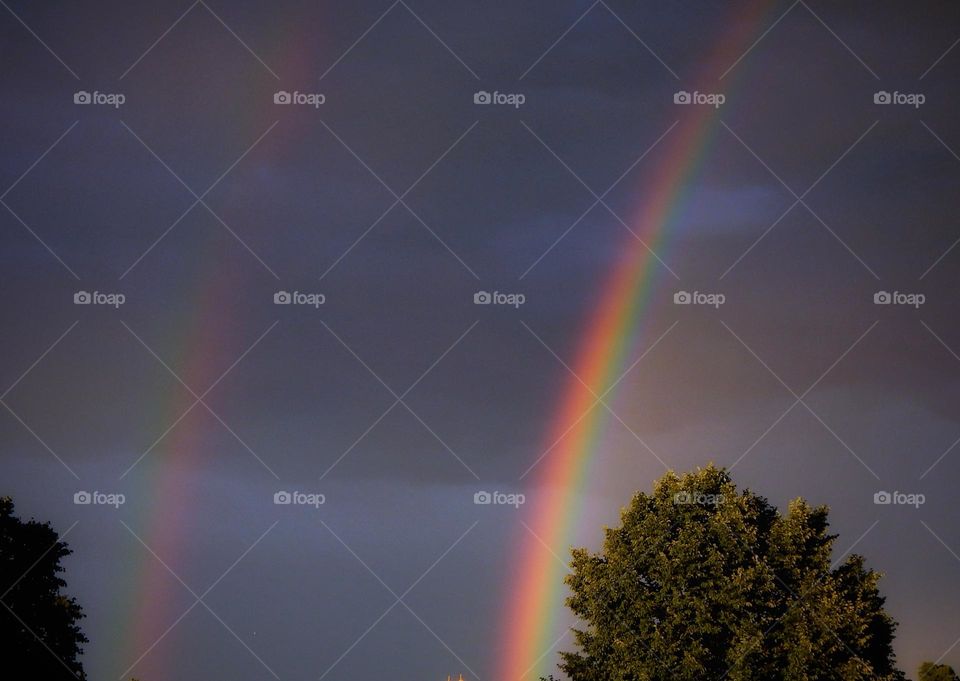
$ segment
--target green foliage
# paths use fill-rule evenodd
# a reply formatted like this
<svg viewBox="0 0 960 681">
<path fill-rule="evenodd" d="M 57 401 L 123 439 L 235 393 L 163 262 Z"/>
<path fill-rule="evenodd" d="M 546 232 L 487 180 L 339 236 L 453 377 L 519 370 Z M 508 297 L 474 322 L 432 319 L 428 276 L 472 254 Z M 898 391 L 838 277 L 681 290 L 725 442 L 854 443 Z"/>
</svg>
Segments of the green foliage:
<svg viewBox="0 0 960 681">
<path fill-rule="evenodd" d="M 786 515 L 749 490 L 738 491 L 725 470 L 711 466 L 679 477 L 670 472 L 656 483 L 652 494 L 638 493 L 623 513 L 620 527 L 607 528 L 604 545 L 597 554 L 574 548 L 568 605 L 585 626 L 575 630 L 576 651 L 562 653 L 561 669 L 574 681 L 639 681 L 725 679 L 732 681 L 787 681 L 839 679 L 846 681 L 893 681 L 905 678 L 895 666 L 892 644 L 896 624 L 884 610 L 877 584 L 880 575 L 866 568 L 862 557 L 849 555 L 835 569 L 830 566 L 835 535 L 828 534 L 828 511 L 799 499 L 792 502 Z"/>
<path fill-rule="evenodd" d="M 960 681 L 959 677 L 949 665 L 937 664 L 930 662 L 924 662 L 919 669 L 919 681 Z"/>
<path fill-rule="evenodd" d="M 62 592 L 67 583 L 59 576 L 63 569 L 60 560 L 72 552 L 48 523 L 24 522 L 14 516 L 14 504 L 10 498 L 4 496 L 0 501 L 0 605 L 0 641 L 4 650 L 3 661 L 8 671 L 17 669 L 29 672 L 29 677 L 54 681 L 62 679 L 85 679 L 79 656 L 82 652 L 81 645 L 87 641 L 77 623 L 84 615 L 76 601 Z"/>
</svg>

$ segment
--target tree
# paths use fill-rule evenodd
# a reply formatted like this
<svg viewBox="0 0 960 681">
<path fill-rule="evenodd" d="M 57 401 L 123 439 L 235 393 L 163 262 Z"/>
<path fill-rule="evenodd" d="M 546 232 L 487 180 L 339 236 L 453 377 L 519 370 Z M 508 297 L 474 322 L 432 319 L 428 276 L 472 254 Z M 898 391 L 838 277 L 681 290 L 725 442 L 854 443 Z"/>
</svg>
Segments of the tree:
<svg viewBox="0 0 960 681">
<path fill-rule="evenodd" d="M 937 664 L 930 662 L 924 662 L 919 669 L 919 681 L 960 681 L 957 675 L 949 665 Z"/>
<path fill-rule="evenodd" d="M 28 671 L 31 678 L 56 680 L 65 679 L 86 679 L 79 657 L 87 640 L 77 624 L 84 615 L 75 599 L 62 593 L 66 583 L 59 575 L 64 571 L 60 560 L 72 553 L 49 523 L 25 522 L 14 516 L 14 503 L 8 496 L 0 499 L 0 615 L 0 640 L 4 649 L 3 662 L 8 673 L 16 669 Z"/>
<path fill-rule="evenodd" d="M 896 623 L 886 614 L 877 586 L 879 574 L 866 568 L 862 556 L 849 555 L 835 568 L 830 565 L 835 535 L 828 534 L 827 507 L 812 507 L 802 499 L 793 500 L 784 516 L 764 498 L 745 490 L 738 492 L 727 471 L 712 466 L 679 477 L 671 472 L 655 483 L 653 494 L 637 493 L 622 514 L 620 527 L 606 528 L 603 548 L 595 554 L 581 548 L 572 550 L 572 572 L 566 579 L 572 593 L 566 603 L 585 626 L 574 630 L 576 650 L 563 653 L 560 668 L 574 681 L 639 681 L 725 679 L 732 681 L 796 681 L 802 680 L 889 681 L 905 679 L 895 665 L 892 644 Z"/>
</svg>

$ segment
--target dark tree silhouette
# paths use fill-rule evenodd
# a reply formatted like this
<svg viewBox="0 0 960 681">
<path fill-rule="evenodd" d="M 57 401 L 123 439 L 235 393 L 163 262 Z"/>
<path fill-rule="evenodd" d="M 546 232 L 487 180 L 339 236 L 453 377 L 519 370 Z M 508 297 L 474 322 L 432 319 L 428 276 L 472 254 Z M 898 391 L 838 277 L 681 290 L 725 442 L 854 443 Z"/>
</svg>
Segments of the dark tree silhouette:
<svg viewBox="0 0 960 681">
<path fill-rule="evenodd" d="M 7 673 L 17 669 L 22 677 L 55 681 L 86 679 L 79 657 L 82 652 L 81 645 L 87 641 L 77 624 L 84 615 L 75 599 L 64 594 L 66 583 L 60 576 L 64 569 L 60 560 L 72 552 L 49 524 L 32 520 L 25 522 L 14 516 L 14 502 L 8 496 L 0 499 L 0 642 L 3 648 L 3 664 Z"/>
<path fill-rule="evenodd" d="M 575 630 L 576 650 L 563 653 L 561 668 L 572 681 L 678 681 L 710 679 L 733 681 L 787 681 L 841 679 L 848 681 L 899 681 L 905 677 L 895 666 L 892 643 L 896 624 L 883 609 L 884 600 L 877 590 L 878 574 L 866 568 L 862 557 L 850 554 L 834 568 L 831 564 L 835 535 L 828 534 L 827 507 L 812 507 L 801 499 L 793 501 L 785 515 L 750 490 L 738 491 L 726 471 L 712 466 L 680 477 L 670 472 L 657 482 L 652 494 L 638 493 L 623 512 L 621 526 L 607 529 L 604 545 L 597 554 L 575 548 L 568 583 L 572 592 L 568 605 L 584 626 Z"/>
</svg>

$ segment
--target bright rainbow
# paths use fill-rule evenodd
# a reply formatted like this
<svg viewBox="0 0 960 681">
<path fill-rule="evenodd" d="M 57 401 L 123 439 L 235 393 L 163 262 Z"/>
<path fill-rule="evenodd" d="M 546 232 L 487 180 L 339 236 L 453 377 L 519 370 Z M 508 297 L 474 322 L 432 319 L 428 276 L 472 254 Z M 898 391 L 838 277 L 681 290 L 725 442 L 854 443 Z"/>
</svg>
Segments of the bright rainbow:
<svg viewBox="0 0 960 681">
<path fill-rule="evenodd" d="M 587 487 L 590 466 L 605 426 L 604 410 L 594 404 L 627 367 L 626 360 L 648 328 L 643 314 L 655 287 L 654 275 L 661 266 L 638 240 L 626 236 L 626 247 L 601 290 L 598 308 L 589 321 L 572 369 L 589 389 L 572 376 L 548 428 L 547 453 L 537 468 L 538 500 L 518 540 L 519 569 L 509 591 L 500 649 L 504 655 L 496 677 L 497 681 L 525 681 L 547 674 L 546 661 L 557 645 L 555 628 L 564 599 L 563 566 L 545 545 L 562 554 L 568 550 L 582 506 L 583 489 Z M 688 192 L 720 121 L 715 107 L 691 106 L 675 129 L 664 140 L 667 161 L 650 186 L 631 227 L 654 252 L 660 253 L 670 229 L 677 224 Z M 747 48 L 774 3 L 769 0 L 754 0 L 729 21 L 730 28 L 707 63 L 705 74 L 719 87 L 729 90 L 730 80 L 716 80 Z"/>
</svg>

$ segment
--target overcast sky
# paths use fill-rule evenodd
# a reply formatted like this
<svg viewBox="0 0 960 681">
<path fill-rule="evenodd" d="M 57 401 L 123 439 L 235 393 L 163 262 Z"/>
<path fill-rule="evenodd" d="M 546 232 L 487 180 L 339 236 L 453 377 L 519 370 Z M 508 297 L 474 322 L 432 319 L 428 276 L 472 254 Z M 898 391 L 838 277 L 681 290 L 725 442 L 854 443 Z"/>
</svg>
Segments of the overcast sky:
<svg viewBox="0 0 960 681">
<path fill-rule="evenodd" d="M 900 623 L 896 654 L 910 675 L 925 658 L 960 665 L 960 519 L 955 502 L 960 470 L 960 325 L 958 321 L 960 156 L 959 7 L 956 3 L 830 2 L 602 2 L 177 2 L 9 3 L 0 7 L 0 295 L 1 493 L 13 495 L 20 515 L 52 521 L 74 549 L 65 578 L 87 613 L 85 666 L 91 679 L 354 679 L 381 675 L 427 681 L 458 673 L 490 681 L 502 656 L 500 632 L 524 509 L 474 505 L 477 490 L 549 494 L 527 470 L 544 454 L 555 412 L 610 270 L 633 246 L 629 232 L 673 158 L 674 140 L 707 105 L 673 103 L 676 91 L 724 94 L 674 216 L 656 246 L 651 290 L 630 362 L 670 332 L 617 386 L 596 454 L 575 541 L 594 547 L 625 502 L 665 472 L 716 462 L 781 508 L 796 495 L 830 505 L 839 554 L 854 546 L 880 572 L 889 610 Z M 325 494 L 322 507 L 273 504 L 279 490 Z M 474 305 L 477 290 L 524 294 L 522 306 Z M 674 305 L 680 290 L 724 294 L 723 306 Z M 122 507 L 74 504 L 78 491 L 124 494 Z M 874 504 L 875 492 L 924 494 L 921 507 Z M 324 295 L 322 306 L 273 304 L 279 290 Z M 522 105 L 474 103 L 479 90 L 524 96 Z M 278 91 L 303 94 L 302 102 L 274 103 Z M 89 306 L 74 303 L 78 291 L 103 294 Z M 888 305 L 874 304 L 879 291 L 902 293 Z"/>
</svg>

